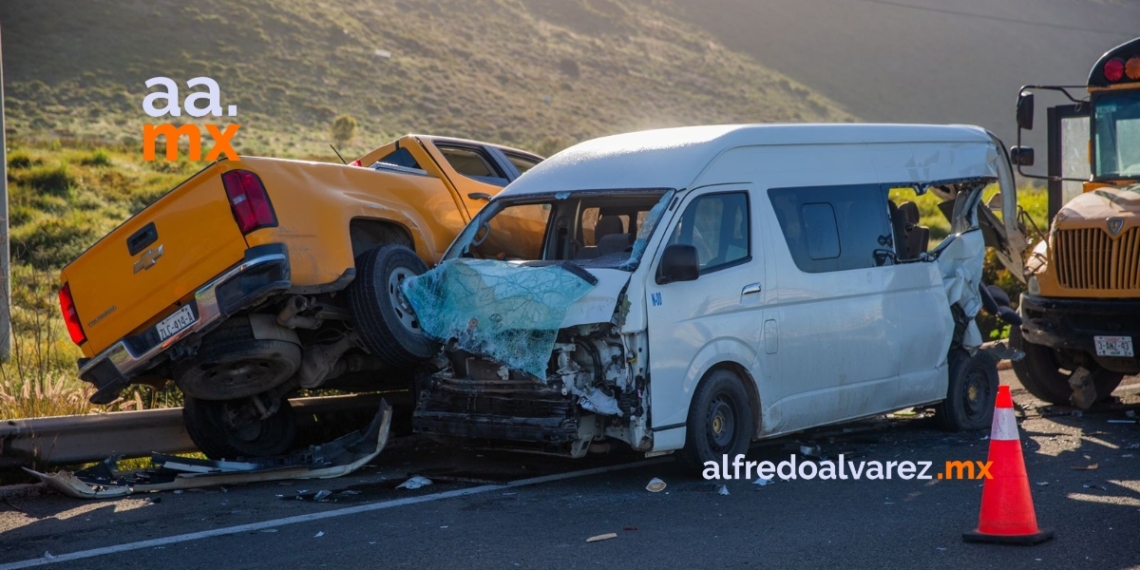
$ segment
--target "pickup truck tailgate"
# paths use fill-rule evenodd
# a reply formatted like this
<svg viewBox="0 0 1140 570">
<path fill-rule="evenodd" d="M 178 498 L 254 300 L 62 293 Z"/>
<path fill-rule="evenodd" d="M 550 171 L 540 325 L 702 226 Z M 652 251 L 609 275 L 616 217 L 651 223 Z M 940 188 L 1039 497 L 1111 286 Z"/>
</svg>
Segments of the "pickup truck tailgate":
<svg viewBox="0 0 1140 570">
<path fill-rule="evenodd" d="M 188 297 L 198 288 L 243 259 L 247 244 L 234 219 L 221 178 L 223 166 L 215 163 L 196 174 L 106 236 L 63 270 L 61 279 L 68 284 L 88 340 L 82 347 L 86 356 L 93 356 L 125 336 L 168 315 L 179 301 Z"/>
</svg>

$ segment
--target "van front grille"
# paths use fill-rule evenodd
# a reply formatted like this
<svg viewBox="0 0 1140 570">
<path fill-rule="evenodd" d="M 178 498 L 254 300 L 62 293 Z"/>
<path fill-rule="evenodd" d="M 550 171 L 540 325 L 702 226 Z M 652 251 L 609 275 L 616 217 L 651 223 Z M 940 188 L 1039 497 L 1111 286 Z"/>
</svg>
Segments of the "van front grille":
<svg viewBox="0 0 1140 570">
<path fill-rule="evenodd" d="M 1054 233 L 1053 254 L 1053 267 L 1062 287 L 1073 289 L 1118 290 L 1122 291 L 1140 289 L 1140 227 L 1133 227 L 1113 237 L 1104 229 L 1092 228 L 1059 230 Z"/>
</svg>

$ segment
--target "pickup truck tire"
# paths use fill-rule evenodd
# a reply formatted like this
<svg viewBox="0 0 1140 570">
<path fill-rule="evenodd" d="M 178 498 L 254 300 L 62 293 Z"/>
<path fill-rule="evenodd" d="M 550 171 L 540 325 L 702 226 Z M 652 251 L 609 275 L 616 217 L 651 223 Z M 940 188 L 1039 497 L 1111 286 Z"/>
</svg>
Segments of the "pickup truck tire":
<svg viewBox="0 0 1140 570">
<path fill-rule="evenodd" d="M 986 353 L 980 351 L 972 356 L 963 349 L 953 349 L 949 355 L 949 379 L 946 399 L 935 406 L 935 420 L 941 429 L 954 432 L 978 430 L 991 427 L 999 381 L 995 360 Z"/>
<path fill-rule="evenodd" d="M 175 362 L 173 368 L 174 381 L 181 391 L 189 397 L 210 400 L 229 400 L 248 397 L 264 392 L 281 384 L 295 373 L 301 362 L 302 350 L 298 344 L 282 338 L 256 338 L 249 316 L 236 316 L 228 319 L 204 337 L 195 356 Z"/>
<path fill-rule="evenodd" d="M 356 260 L 357 276 L 348 289 L 348 299 L 356 327 L 364 345 L 387 365 L 396 368 L 410 366 L 433 356 L 438 351 L 438 345 L 422 331 L 417 318 L 399 286 L 405 279 L 427 272 L 427 265 L 410 249 L 401 245 L 389 244 L 362 253 Z"/>
<path fill-rule="evenodd" d="M 1023 359 L 1011 362 L 1013 371 L 1024 388 L 1035 397 L 1051 404 L 1069 406 L 1073 391 L 1068 382 L 1072 372 L 1064 372 L 1058 362 L 1056 351 L 1050 347 L 1027 342 L 1018 327 L 1011 327 L 1009 340 L 1011 348 L 1025 352 Z M 1092 365 L 1090 368 L 1099 399 L 1107 399 L 1123 379 L 1123 375 Z"/>
<path fill-rule="evenodd" d="M 722 456 L 728 455 L 730 462 L 739 454 L 746 454 L 755 428 L 754 418 L 747 393 L 740 378 L 729 370 L 719 369 L 713 371 L 701 381 L 693 397 L 687 423 L 686 443 L 677 457 L 684 468 L 692 474 L 701 473 L 706 461 L 715 461 L 719 466 Z"/>
<path fill-rule="evenodd" d="M 264 457 L 282 454 L 292 445 L 296 436 L 296 422 L 295 415 L 287 399 L 281 398 L 278 410 L 266 419 L 257 419 L 243 413 L 245 407 L 253 405 L 249 398 L 221 401 L 185 397 L 183 417 L 188 435 L 198 448 L 211 459 L 232 459 L 242 457 Z"/>
</svg>

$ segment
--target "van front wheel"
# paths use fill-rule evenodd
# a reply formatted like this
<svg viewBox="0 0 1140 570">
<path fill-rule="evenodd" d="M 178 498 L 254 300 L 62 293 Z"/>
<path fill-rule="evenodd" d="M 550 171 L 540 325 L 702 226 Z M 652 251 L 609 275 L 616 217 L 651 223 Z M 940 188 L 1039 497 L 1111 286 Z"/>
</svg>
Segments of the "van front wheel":
<svg viewBox="0 0 1140 570">
<path fill-rule="evenodd" d="M 720 465 L 722 456 L 727 455 L 730 459 L 747 452 L 755 426 L 752 410 L 747 393 L 740 378 L 732 372 L 724 369 L 712 371 L 699 385 L 694 395 L 688 416 L 686 442 L 678 457 L 687 470 L 698 473 L 702 471 L 706 462 L 713 461 Z"/>
<path fill-rule="evenodd" d="M 935 419 L 942 429 L 953 432 L 978 430 L 991 427 L 999 381 L 996 366 L 996 361 L 986 353 L 979 351 L 973 356 L 961 349 L 953 349 L 949 356 L 949 379 L 946 399 L 935 406 Z"/>
</svg>

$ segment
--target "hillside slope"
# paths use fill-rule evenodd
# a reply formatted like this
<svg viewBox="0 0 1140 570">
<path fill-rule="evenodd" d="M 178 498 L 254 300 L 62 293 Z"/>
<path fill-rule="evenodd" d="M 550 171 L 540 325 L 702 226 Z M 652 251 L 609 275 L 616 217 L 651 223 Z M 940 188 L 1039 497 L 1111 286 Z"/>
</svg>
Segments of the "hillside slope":
<svg viewBox="0 0 1140 570">
<path fill-rule="evenodd" d="M 1106 50 L 1140 34 L 1140 2 L 1130 0 L 838 0 L 667 0 L 671 14 L 702 27 L 727 47 L 747 53 L 762 64 L 789 75 L 844 106 L 864 121 L 888 122 L 970 123 L 985 126 L 1012 145 L 1015 136 L 1014 103 L 1018 87 L 1028 84 L 1084 84 L 1092 64 Z M 1063 101 L 1040 97 L 1038 121 L 1044 124 L 1044 108 Z M 1043 148 L 1044 137 L 1040 128 L 1033 131 L 1030 143 Z"/>
<path fill-rule="evenodd" d="M 411 130 L 485 139 L 547 151 L 584 138 L 645 127 L 716 122 L 850 120 L 850 115 L 797 83 L 721 46 L 706 34 L 659 10 L 655 0 L 632 4 L 606 0 L 387 0 L 287 0 L 203 1 L 6 0 L 0 4 L 8 117 L 17 135 L 91 138 L 136 145 L 147 117 L 141 108 L 147 78 L 164 75 L 180 83 L 203 74 L 221 84 L 223 106 L 236 103 L 241 130 L 235 140 L 242 152 L 328 156 L 329 125 L 335 115 L 346 112 L 359 120 L 357 151 Z"/>
</svg>

